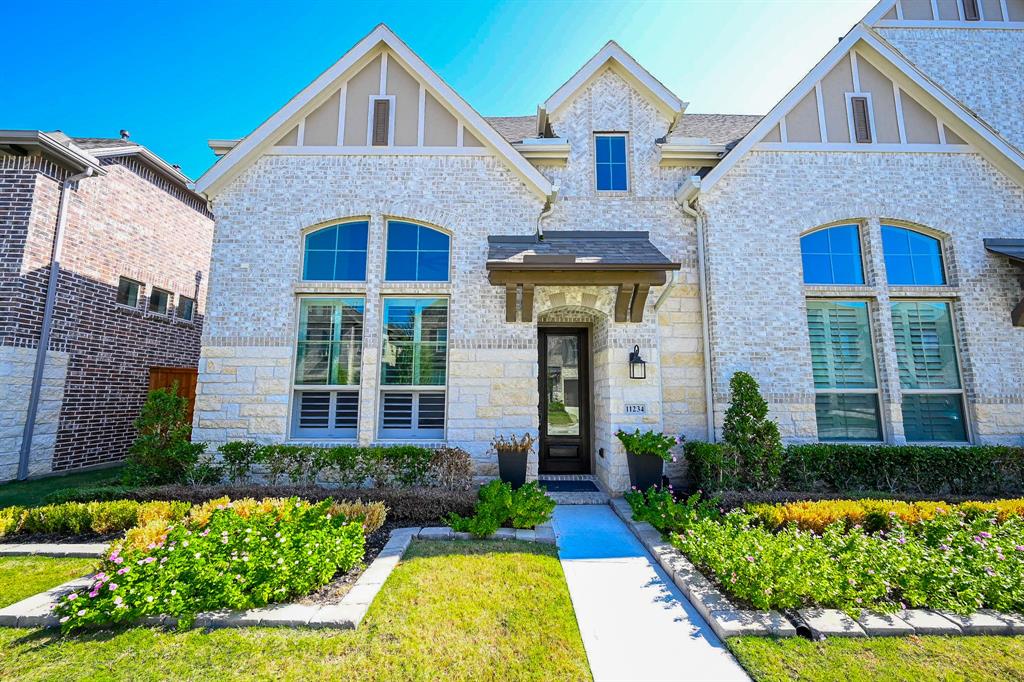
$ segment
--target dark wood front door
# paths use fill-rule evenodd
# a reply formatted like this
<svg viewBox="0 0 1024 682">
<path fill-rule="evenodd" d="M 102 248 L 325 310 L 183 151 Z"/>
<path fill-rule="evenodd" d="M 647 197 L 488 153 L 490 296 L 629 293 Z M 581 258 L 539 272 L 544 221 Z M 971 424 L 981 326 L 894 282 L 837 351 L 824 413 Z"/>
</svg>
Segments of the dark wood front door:
<svg viewBox="0 0 1024 682">
<path fill-rule="evenodd" d="M 539 465 L 540 473 L 573 474 L 590 474 L 590 382 L 588 336 L 587 329 L 571 328 L 540 328 L 539 333 L 539 362 L 540 420 Z"/>
</svg>

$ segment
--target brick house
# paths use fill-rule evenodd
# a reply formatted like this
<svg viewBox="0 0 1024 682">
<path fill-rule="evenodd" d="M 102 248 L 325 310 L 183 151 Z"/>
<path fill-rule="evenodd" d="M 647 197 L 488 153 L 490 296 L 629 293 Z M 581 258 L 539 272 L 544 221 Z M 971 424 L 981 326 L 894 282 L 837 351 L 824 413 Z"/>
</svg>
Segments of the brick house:
<svg viewBox="0 0 1024 682">
<path fill-rule="evenodd" d="M 765 116 L 698 114 L 611 41 L 529 116 L 483 118 L 386 27 L 381 25 L 244 139 L 210 141 L 220 159 L 197 183 L 217 213 L 211 276 L 214 292 L 203 343 L 195 422 L 197 436 L 214 444 L 241 437 L 268 442 L 444 442 L 469 449 L 481 475 L 495 472 L 494 435 L 528 431 L 540 438 L 532 472 L 590 474 L 612 491 L 628 486 L 627 463 L 615 430 L 652 429 L 704 439 L 720 435 L 732 373 L 742 369 L 756 376 L 786 439 L 905 443 L 1024 443 L 1024 314 L 1019 267 L 1024 257 L 1024 70 L 1024 3 L 1020 0 L 881 1 Z"/>
<path fill-rule="evenodd" d="M 189 178 L 144 147 L 126 139 L 69 138 L 61 132 L 0 131 L 0 335 L 0 481 L 16 478 L 25 443 L 27 415 L 37 394 L 34 419 L 23 476 L 104 464 L 123 458 L 134 436 L 133 422 L 146 396 L 150 367 L 195 367 L 198 362 L 213 225 L 206 201 L 189 189 Z M 57 226 L 62 234 L 48 343 L 38 387 L 33 384 L 46 307 Z"/>
</svg>

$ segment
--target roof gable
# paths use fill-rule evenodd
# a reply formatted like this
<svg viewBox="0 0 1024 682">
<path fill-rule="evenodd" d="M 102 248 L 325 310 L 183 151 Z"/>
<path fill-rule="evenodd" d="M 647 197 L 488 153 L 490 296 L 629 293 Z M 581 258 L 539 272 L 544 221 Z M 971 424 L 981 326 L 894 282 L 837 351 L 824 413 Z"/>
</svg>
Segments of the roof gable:
<svg viewBox="0 0 1024 682">
<path fill-rule="evenodd" d="M 824 95 L 821 85 L 845 59 L 857 59 L 851 53 L 865 58 L 876 71 L 882 72 L 926 114 L 940 123 L 935 132 L 941 137 L 940 129 L 951 132 L 953 136 L 939 141 L 956 145 L 962 143 L 968 144 L 1014 181 L 1024 187 L 1024 156 L 965 106 L 932 81 L 884 39 L 864 24 L 858 24 L 767 114 L 699 184 L 703 191 L 710 189 L 748 152 L 765 142 L 771 145 L 789 117 L 794 115 L 815 133 L 821 136 L 822 126 L 828 132 L 828 122 L 820 102 Z M 862 151 L 895 151 L 897 147 L 878 144 L 838 144 L 829 138 L 807 143 L 809 148 L 857 150 Z M 908 143 L 903 151 L 915 151 L 915 145 Z M 908 111 L 913 103 L 903 109 Z"/>
<path fill-rule="evenodd" d="M 250 134 L 234 145 L 196 182 L 196 190 L 214 196 L 232 179 L 264 154 L 306 153 L 447 154 L 494 154 L 535 193 L 546 198 L 553 194 L 550 182 L 515 150 L 511 145 L 386 26 L 381 24 Z M 392 120 L 388 146 L 369 147 L 368 111 L 372 100 L 389 99 Z"/>
<path fill-rule="evenodd" d="M 547 99 L 543 106 L 548 115 L 553 114 L 566 104 L 585 88 L 608 67 L 612 68 L 631 85 L 646 96 L 668 118 L 673 121 L 684 112 L 688 104 L 680 99 L 636 61 L 633 57 L 614 41 L 610 41 L 553 94 Z"/>
</svg>

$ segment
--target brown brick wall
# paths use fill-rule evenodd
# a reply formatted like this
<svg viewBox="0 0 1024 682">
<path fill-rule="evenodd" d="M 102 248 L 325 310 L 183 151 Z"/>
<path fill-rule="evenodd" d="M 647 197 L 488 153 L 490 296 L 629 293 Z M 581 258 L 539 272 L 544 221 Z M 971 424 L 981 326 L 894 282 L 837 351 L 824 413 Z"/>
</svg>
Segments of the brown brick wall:
<svg viewBox="0 0 1024 682">
<path fill-rule="evenodd" d="M 70 353 L 52 469 L 65 470 L 122 459 L 135 436 L 132 424 L 144 402 L 150 366 L 197 366 L 198 360 L 214 221 L 201 201 L 139 163 L 134 157 L 103 160 L 107 174 L 80 180 L 69 201 L 59 289 L 50 349 Z M 0 259 L 0 325 L 4 345 L 35 347 L 39 334 L 59 192 L 58 173 L 44 173 L 22 161 L 21 168 L 5 168 L 0 159 L 0 194 L 6 199 L 9 188 L 15 199 L 0 205 L 0 232 L 4 237 L 4 252 Z M 135 310 L 116 304 L 116 291 L 121 275 L 146 284 Z M 146 309 L 153 286 L 173 292 L 170 315 L 151 313 Z M 197 299 L 195 320 L 188 323 L 175 317 L 180 294 Z M 31 188 L 33 201 L 28 216 L 22 199 L 27 187 Z M 196 286 L 196 272 L 202 272 L 202 282 Z"/>
</svg>

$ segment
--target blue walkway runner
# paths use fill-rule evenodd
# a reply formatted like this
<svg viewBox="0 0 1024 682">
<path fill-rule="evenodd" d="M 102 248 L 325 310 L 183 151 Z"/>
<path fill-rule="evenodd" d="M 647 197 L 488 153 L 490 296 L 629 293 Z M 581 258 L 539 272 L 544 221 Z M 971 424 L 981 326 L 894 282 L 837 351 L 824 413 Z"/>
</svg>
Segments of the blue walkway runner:
<svg viewBox="0 0 1024 682">
<path fill-rule="evenodd" d="M 608 506 L 584 505 L 559 505 L 555 510 L 553 524 L 558 540 L 560 558 L 595 682 L 618 680 L 636 682 L 659 680 L 749 680 L 747 675 L 706 623 L 629 530 Z"/>
</svg>

